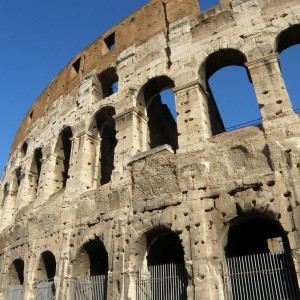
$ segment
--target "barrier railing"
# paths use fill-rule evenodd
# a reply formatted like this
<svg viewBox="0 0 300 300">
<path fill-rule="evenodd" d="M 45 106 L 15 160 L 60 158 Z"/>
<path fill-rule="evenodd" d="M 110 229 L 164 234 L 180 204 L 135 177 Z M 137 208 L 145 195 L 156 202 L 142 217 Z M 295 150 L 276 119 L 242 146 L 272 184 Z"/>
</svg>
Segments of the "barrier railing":
<svg viewBox="0 0 300 300">
<path fill-rule="evenodd" d="M 283 299 L 287 300 L 300 299 L 299 289 L 291 258 L 288 252 L 274 252 L 270 253 L 265 253 L 229 258 L 227 258 L 224 267 L 224 284 L 225 300 L 246 300 L 255 299 L 274 300 Z"/>
<path fill-rule="evenodd" d="M 154 266 L 144 267 L 140 269 L 138 278 L 137 283 L 137 290 L 136 299 L 139 300 L 186 300 L 186 290 L 187 282 L 186 273 L 184 265 L 180 264 L 167 264 L 163 265 L 158 265 Z"/>
<path fill-rule="evenodd" d="M 75 299 L 78 300 L 106 300 L 107 298 L 107 275 L 98 275 L 94 276 L 77 278 L 75 285 Z"/>
<path fill-rule="evenodd" d="M 55 285 L 53 279 L 48 279 L 50 280 L 42 281 L 38 282 L 37 287 L 36 293 L 35 300 L 53 300 L 55 295 Z"/>
<path fill-rule="evenodd" d="M 22 299 L 23 289 L 23 285 L 16 285 L 14 286 L 10 286 L 9 289 L 8 294 L 8 298 L 6 299 L 11 300 L 20 300 Z"/>
</svg>

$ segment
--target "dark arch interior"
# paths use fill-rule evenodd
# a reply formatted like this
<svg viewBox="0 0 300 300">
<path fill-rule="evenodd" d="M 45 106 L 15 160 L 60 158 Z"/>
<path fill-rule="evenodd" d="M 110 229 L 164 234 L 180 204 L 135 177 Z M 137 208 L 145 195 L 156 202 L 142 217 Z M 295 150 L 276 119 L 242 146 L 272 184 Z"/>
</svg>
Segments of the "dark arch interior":
<svg viewBox="0 0 300 300">
<path fill-rule="evenodd" d="M 227 244 L 225 248 L 225 253 L 226 257 L 232 257 L 270 252 L 270 246 L 267 244 L 269 239 L 279 238 L 275 241 L 282 242 L 282 250 L 289 250 L 289 245 L 287 237 L 285 233 L 278 223 L 268 219 L 259 217 L 255 217 L 251 218 L 247 218 L 243 220 L 240 220 L 231 226 L 228 235 L 228 240 Z"/>
<path fill-rule="evenodd" d="M 96 120 L 96 124 L 99 135 L 101 137 L 100 154 L 100 166 L 101 164 L 100 173 L 100 184 L 105 184 L 110 182 L 113 169 L 114 169 L 114 151 L 117 144 L 116 133 L 116 125 L 113 116 L 115 112 L 114 108 L 110 107 L 107 107 L 103 109 L 95 116 Z"/>
<path fill-rule="evenodd" d="M 90 262 L 90 274 L 91 276 L 100 275 L 106 275 L 108 272 L 108 254 L 103 244 L 100 240 L 96 239 L 97 240 L 92 240 L 86 243 L 84 246 L 85 249 L 88 254 Z"/>
<path fill-rule="evenodd" d="M 300 24 L 298 24 L 290 27 L 281 32 L 277 40 L 277 52 L 281 53 L 283 51 L 289 47 L 293 46 L 300 43 Z"/>
<path fill-rule="evenodd" d="M 12 281 L 11 284 L 23 285 L 24 281 L 24 261 L 21 259 L 16 259 L 13 263 L 11 267 L 11 269 L 9 273 L 10 279 Z"/>
<path fill-rule="evenodd" d="M 105 70 L 99 74 L 99 80 L 101 84 L 102 94 L 103 94 L 103 98 L 109 97 L 110 96 L 118 91 L 118 76 L 115 69 L 113 68 L 107 68 L 109 69 Z"/>
<path fill-rule="evenodd" d="M 72 142 L 71 144 L 71 139 L 73 136 L 72 131 L 70 127 L 65 127 L 67 128 L 64 128 L 60 135 L 60 139 L 59 144 L 60 142 L 60 148 L 59 150 L 63 156 L 63 163 L 64 167 L 62 172 L 63 186 L 64 188 L 66 185 L 67 181 L 69 177 L 69 169 L 71 152 L 71 148 Z"/>
<path fill-rule="evenodd" d="M 41 170 L 42 150 L 41 148 L 37 148 L 34 152 L 34 156 L 31 167 L 31 172 L 37 175 L 37 183 L 38 185 L 40 174 L 41 174 Z"/>
<path fill-rule="evenodd" d="M 147 245 L 148 253 L 147 260 L 148 266 L 167 264 L 173 263 L 176 264 L 184 264 L 184 251 L 182 246 L 178 235 L 163 228 L 151 231 L 147 235 Z"/>
<path fill-rule="evenodd" d="M 174 82 L 169 78 L 165 76 L 156 77 L 148 81 L 148 83 L 144 87 L 144 97 L 147 110 L 148 123 L 150 143 L 150 149 L 151 149 L 164 144 L 169 144 L 175 152 L 178 147 L 178 142 L 177 125 L 175 120 L 167 105 L 163 103 L 160 93 L 163 91 L 170 89 L 174 87 Z"/>
<path fill-rule="evenodd" d="M 55 277 L 56 271 L 56 262 L 55 257 L 52 252 L 48 251 L 46 251 L 42 253 L 42 257 L 45 268 L 45 269 L 47 276 L 48 279 L 52 279 Z"/>
</svg>

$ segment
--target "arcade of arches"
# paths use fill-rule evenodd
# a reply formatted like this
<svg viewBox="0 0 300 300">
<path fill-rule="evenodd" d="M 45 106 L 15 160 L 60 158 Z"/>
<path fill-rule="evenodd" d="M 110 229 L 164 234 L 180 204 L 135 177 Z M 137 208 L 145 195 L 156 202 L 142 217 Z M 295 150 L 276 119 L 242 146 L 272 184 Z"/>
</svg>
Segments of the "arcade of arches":
<svg viewBox="0 0 300 300">
<path fill-rule="evenodd" d="M 43 299 L 68 300 L 150 300 L 176 300 L 299 299 L 300 265 L 300 144 L 299 140 L 300 124 L 293 84 L 285 69 L 286 53 L 297 51 L 300 44 L 300 1 L 256 0 L 254 6 L 252 0 L 221 0 L 218 5 L 205 11 L 199 11 L 199 0 L 151 0 L 148 4 L 105 33 L 75 57 L 53 80 L 33 105 L 17 133 L 0 186 L 0 299 L 21 300 Z M 232 95 L 225 97 L 227 87 L 221 78 L 217 91 L 213 81 L 225 75 L 230 84 L 237 85 L 241 76 L 248 87 L 238 86 L 244 93 L 235 103 Z M 226 119 L 229 114 L 232 124 L 245 123 L 229 130 Z M 252 110 L 258 122 L 250 124 Z M 233 69 L 238 70 L 237 76 L 226 73 Z M 237 110 L 230 109 L 233 102 Z M 292 76 L 295 83 L 299 76 Z"/>
</svg>

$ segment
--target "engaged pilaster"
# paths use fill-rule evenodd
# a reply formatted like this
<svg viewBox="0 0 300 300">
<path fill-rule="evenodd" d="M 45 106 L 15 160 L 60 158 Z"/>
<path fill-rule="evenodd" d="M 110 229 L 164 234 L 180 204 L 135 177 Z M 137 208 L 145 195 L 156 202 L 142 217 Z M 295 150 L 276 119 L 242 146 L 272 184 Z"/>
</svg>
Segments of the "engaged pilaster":
<svg viewBox="0 0 300 300">
<path fill-rule="evenodd" d="M 206 138 L 211 137 L 211 128 L 209 115 L 207 98 L 205 94 L 201 89 L 198 81 L 194 81 L 187 84 L 177 87 L 173 89 L 176 99 L 176 109 L 178 113 L 177 120 L 178 140 L 179 148 L 178 152 L 184 152 L 199 149 L 201 142 L 204 142 Z"/>
<path fill-rule="evenodd" d="M 294 124 L 298 122 L 298 118 L 292 109 L 289 97 L 282 77 L 277 53 L 275 53 L 250 62 L 247 62 L 246 65 L 249 71 L 254 87 L 260 108 L 260 112 L 262 117 L 262 123 L 265 130 L 268 133 L 272 132 L 275 128 L 277 131 L 279 127 L 285 127 Z"/>
</svg>

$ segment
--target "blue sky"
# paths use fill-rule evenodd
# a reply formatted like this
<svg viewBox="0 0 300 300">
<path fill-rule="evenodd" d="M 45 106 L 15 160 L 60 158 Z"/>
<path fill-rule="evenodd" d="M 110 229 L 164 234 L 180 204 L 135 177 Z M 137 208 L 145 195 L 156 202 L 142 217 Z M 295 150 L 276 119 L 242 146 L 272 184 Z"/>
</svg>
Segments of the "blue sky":
<svg viewBox="0 0 300 300">
<path fill-rule="evenodd" d="M 13 1 L 0 1 L 0 55 L 1 59 L 0 70 L 1 102 L 0 119 L 1 136 L 0 153 L 0 177 L 6 164 L 13 139 L 20 123 L 35 100 L 50 82 L 71 59 L 100 35 L 134 11 L 146 4 L 150 0 L 112 0 L 108 1 L 100 0 L 53 0 L 49 1 L 37 0 L 17 0 Z M 204 0 L 201 6 L 203 10 L 218 3 L 218 0 Z M 216 75 L 216 85 L 218 91 L 220 86 L 224 86 L 224 78 L 218 79 Z M 236 76 L 230 76 L 226 75 L 227 79 L 236 86 Z M 226 98 L 224 90 L 220 92 L 220 98 Z M 299 66 L 300 49 L 298 55 L 296 66 Z M 251 120 L 257 118 L 253 115 L 248 116 Z M 229 111 L 227 102 L 224 111 Z M 229 117 L 230 121 L 240 122 Z M 298 81 L 295 75 L 292 79 Z"/>
</svg>

